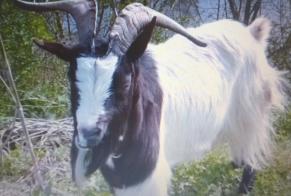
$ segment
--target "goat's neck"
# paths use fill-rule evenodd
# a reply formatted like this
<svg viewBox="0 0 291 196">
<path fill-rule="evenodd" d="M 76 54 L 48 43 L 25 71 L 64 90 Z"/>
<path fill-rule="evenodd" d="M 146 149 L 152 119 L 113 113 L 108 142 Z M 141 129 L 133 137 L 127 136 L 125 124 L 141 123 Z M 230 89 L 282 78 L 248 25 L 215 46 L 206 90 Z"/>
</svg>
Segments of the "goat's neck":
<svg viewBox="0 0 291 196">
<path fill-rule="evenodd" d="M 112 134 L 112 143 L 111 147 L 112 151 L 105 165 L 101 169 L 104 176 L 110 185 L 117 188 L 120 188 L 134 185 L 141 182 L 149 176 L 155 168 L 159 153 L 159 131 L 162 100 L 162 92 L 158 82 L 156 71 L 153 62 L 146 57 L 144 57 L 135 65 L 134 88 L 131 101 L 130 112 L 122 115 L 118 118 L 113 120 L 113 129 L 109 130 Z M 125 129 L 117 132 L 116 129 L 120 129 Z M 109 166 L 108 162 L 112 163 Z M 146 61 L 142 59 L 147 58 Z"/>
</svg>

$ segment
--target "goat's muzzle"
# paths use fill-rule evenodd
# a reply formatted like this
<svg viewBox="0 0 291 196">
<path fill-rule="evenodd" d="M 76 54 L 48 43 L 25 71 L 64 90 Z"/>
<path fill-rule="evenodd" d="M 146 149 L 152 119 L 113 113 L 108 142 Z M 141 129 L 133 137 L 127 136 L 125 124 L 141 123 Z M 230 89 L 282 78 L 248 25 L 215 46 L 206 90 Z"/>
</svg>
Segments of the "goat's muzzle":
<svg viewBox="0 0 291 196">
<path fill-rule="evenodd" d="M 77 148 L 92 148 L 96 146 L 102 142 L 102 140 L 106 131 L 107 127 L 107 123 L 98 123 L 96 127 L 90 128 L 82 128 L 78 130 L 78 134 L 76 140 L 75 140 Z"/>
</svg>

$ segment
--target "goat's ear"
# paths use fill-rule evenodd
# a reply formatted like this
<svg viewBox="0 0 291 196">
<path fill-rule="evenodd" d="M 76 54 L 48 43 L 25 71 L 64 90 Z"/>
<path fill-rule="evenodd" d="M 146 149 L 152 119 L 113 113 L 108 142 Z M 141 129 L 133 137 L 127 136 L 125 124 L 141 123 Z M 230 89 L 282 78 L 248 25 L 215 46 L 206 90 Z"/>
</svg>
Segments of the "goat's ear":
<svg viewBox="0 0 291 196">
<path fill-rule="evenodd" d="M 144 52 L 151 38 L 156 22 L 156 17 L 153 17 L 152 21 L 144 27 L 142 31 L 134 41 L 129 48 L 126 54 L 127 57 L 129 61 L 134 61 L 138 59 Z"/>
<path fill-rule="evenodd" d="M 77 53 L 77 48 L 75 47 L 69 47 L 62 44 L 61 43 L 44 41 L 40 40 L 34 39 L 34 43 L 41 48 L 55 55 L 63 60 L 68 61 L 70 61 L 76 57 Z"/>
</svg>

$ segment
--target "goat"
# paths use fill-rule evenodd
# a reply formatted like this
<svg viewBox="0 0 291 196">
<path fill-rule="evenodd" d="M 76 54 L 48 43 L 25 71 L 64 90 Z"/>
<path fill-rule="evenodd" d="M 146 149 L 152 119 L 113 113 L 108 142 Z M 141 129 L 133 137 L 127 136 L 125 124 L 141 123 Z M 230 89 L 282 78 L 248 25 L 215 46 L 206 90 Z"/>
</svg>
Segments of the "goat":
<svg viewBox="0 0 291 196">
<path fill-rule="evenodd" d="M 249 192 L 255 176 L 255 171 L 266 165 L 271 155 L 272 137 L 274 131 L 273 124 L 275 111 L 283 110 L 286 101 L 282 87 L 284 80 L 282 73 L 269 65 L 265 53 L 268 38 L 271 27 L 270 22 L 265 18 L 258 18 L 249 26 L 230 20 L 222 20 L 186 30 L 165 16 L 138 3 L 133 3 L 123 9 L 115 21 L 110 34 L 109 43 L 96 47 L 100 52 L 90 53 L 91 41 L 95 37 L 85 36 L 85 47 L 70 48 L 56 43 L 36 42 L 39 46 L 71 63 L 69 73 L 71 85 L 71 98 L 75 129 L 72 142 L 71 159 L 73 178 L 80 186 L 98 167 L 116 195 L 155 195 L 162 196 L 166 195 L 171 176 L 171 168 L 182 163 L 200 159 L 217 144 L 225 142 L 229 145 L 232 158 L 236 165 L 245 166 L 243 179 L 240 185 L 240 192 Z M 155 25 L 163 26 L 179 33 L 163 43 L 155 45 L 149 43 Z M 25 3 L 30 9 L 38 10 L 41 5 Z M 90 0 L 72 0 L 87 4 Z M 18 0 L 22 6 L 24 2 Z"/>
</svg>

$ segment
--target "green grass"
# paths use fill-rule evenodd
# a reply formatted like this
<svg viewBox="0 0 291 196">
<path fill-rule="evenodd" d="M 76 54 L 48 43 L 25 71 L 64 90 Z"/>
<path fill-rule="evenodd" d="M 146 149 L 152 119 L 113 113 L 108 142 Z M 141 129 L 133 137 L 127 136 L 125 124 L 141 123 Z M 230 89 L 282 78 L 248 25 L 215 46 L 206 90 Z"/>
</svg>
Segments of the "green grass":
<svg viewBox="0 0 291 196">
<path fill-rule="evenodd" d="M 208 156 L 200 162 L 181 166 L 176 169 L 175 175 L 172 181 L 172 195 L 177 195 L 186 196 L 195 194 L 196 195 L 228 195 L 234 192 L 234 187 L 236 187 L 239 181 L 239 177 L 242 169 L 234 169 L 230 162 L 230 161 L 223 150 L 218 150 L 208 155 Z"/>
<path fill-rule="evenodd" d="M 277 195 L 284 196 L 291 195 L 291 142 L 290 138 L 285 140 L 281 141 L 275 153 L 276 155 L 273 163 L 272 166 L 263 171 L 258 174 L 258 177 L 255 186 L 255 188 L 252 195 Z"/>
<path fill-rule="evenodd" d="M 225 148 L 221 148 L 211 153 L 205 158 L 199 162 L 181 166 L 177 168 L 172 183 L 172 195 L 186 196 L 197 195 L 237 195 L 238 186 L 242 173 L 242 169 L 235 169 L 231 166 L 229 157 L 227 155 Z M 276 137 L 277 144 L 274 153 L 274 158 L 269 167 L 268 167 L 263 170 L 258 172 L 254 188 L 250 195 L 257 196 L 283 196 L 291 195 L 291 111 L 288 114 L 280 118 L 277 123 L 277 127 L 278 133 Z"/>
<path fill-rule="evenodd" d="M 210 153 L 206 158 L 199 162 L 178 167 L 172 180 L 171 195 L 185 196 L 198 195 L 237 195 L 237 189 L 242 173 L 242 169 L 234 169 L 230 162 L 224 148 Z M 285 196 L 290 195 L 291 189 L 291 141 L 289 137 L 285 137 L 278 145 L 273 163 L 266 169 L 258 173 L 254 189 L 250 195 L 259 196 L 278 196 L 276 195 Z M 54 164 L 61 163 L 56 169 L 52 169 L 46 172 L 44 176 L 51 186 L 51 187 L 63 192 L 76 195 L 78 191 L 74 184 L 71 182 L 68 147 L 62 147 L 56 151 L 50 152 L 39 150 L 35 153 L 40 157 L 52 156 L 54 160 Z M 21 150 L 15 149 L 0 165 L 0 179 L 10 183 L 17 183 L 16 180 L 28 175 L 32 166 L 31 161 L 28 155 L 23 154 Z M 83 195 L 90 196 L 110 196 L 109 190 L 99 172 L 92 177 L 92 183 L 80 193 Z M 41 195 L 38 187 L 33 187 L 33 195 Z M 53 157 L 52 155 L 46 153 L 53 153 Z"/>
<path fill-rule="evenodd" d="M 174 175 L 172 179 L 172 185 L 170 192 L 170 196 L 215 195 L 226 195 L 224 196 L 238 195 L 237 192 L 242 173 L 242 169 L 234 169 L 229 158 L 225 147 L 216 150 L 207 155 L 204 159 L 198 162 L 180 166 L 174 170 Z M 277 142 L 276 148 L 274 152 L 274 158 L 269 167 L 257 173 L 257 177 L 253 191 L 249 194 L 252 196 L 284 196 L 291 195 L 291 116 L 291 112 L 283 118 L 279 120 L 277 124 L 279 131 L 276 138 Z M 50 185 L 52 189 L 59 191 L 66 195 L 68 194 L 77 195 L 78 190 L 71 180 L 71 174 L 69 160 L 69 146 L 62 146 L 55 150 L 41 148 L 34 151 L 40 161 L 40 166 L 44 168 L 43 173 L 44 178 Z M 32 195 L 42 195 L 40 191 L 39 187 L 27 185 L 33 181 L 29 181 L 29 177 L 32 166 L 31 160 L 29 154 L 22 149 L 18 147 L 7 156 L 3 157 L 0 163 L 0 195 L 3 190 L 1 183 L 8 183 L 13 184 L 13 187 L 22 187 L 19 191 L 23 196 L 30 193 L 22 191 L 31 188 Z M 109 188 L 98 171 L 91 179 L 90 185 L 81 191 L 81 195 L 90 196 L 110 196 Z M 19 180 L 27 177 L 28 180 Z M 14 193 L 18 189 L 13 189 Z"/>
<path fill-rule="evenodd" d="M 172 195 L 186 196 L 197 195 L 237 195 L 238 186 L 242 173 L 242 169 L 234 169 L 231 164 L 226 152 L 222 148 L 210 154 L 200 162 L 182 166 L 177 169 L 172 182 L 173 187 L 172 191 Z M 278 145 L 273 163 L 267 168 L 258 172 L 254 188 L 250 195 L 259 196 L 278 196 L 276 195 L 284 196 L 290 195 L 291 191 L 291 141 L 288 137 L 278 143 Z"/>
</svg>

